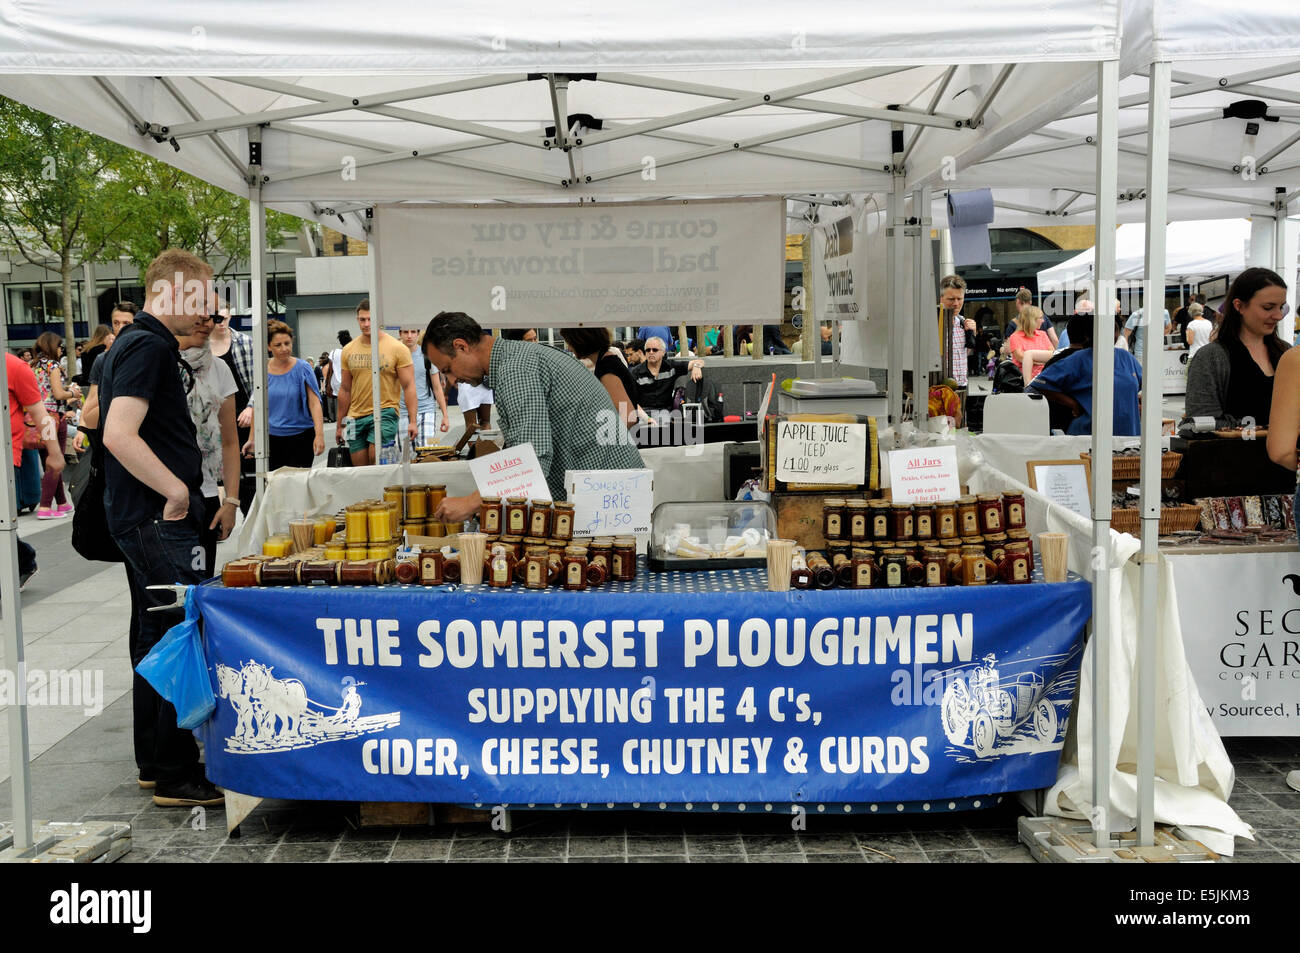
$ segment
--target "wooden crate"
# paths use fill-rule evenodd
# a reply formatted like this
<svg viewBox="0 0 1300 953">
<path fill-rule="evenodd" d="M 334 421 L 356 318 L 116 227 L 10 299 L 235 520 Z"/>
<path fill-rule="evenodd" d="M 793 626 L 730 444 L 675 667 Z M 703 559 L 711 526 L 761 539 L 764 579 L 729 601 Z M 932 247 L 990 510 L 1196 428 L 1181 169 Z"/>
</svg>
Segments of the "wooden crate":
<svg viewBox="0 0 1300 953">
<path fill-rule="evenodd" d="M 771 501 L 777 517 L 777 530 L 779 538 L 794 539 L 808 551 L 825 549 L 826 542 L 823 532 L 823 503 L 826 498 L 846 499 L 867 499 L 873 496 L 868 492 L 845 493 L 789 493 L 779 492 L 774 494 Z"/>
<path fill-rule="evenodd" d="M 408 802 L 359 802 L 359 821 L 361 827 L 416 826 L 428 826 L 431 819 L 431 808 L 429 804 Z"/>
</svg>

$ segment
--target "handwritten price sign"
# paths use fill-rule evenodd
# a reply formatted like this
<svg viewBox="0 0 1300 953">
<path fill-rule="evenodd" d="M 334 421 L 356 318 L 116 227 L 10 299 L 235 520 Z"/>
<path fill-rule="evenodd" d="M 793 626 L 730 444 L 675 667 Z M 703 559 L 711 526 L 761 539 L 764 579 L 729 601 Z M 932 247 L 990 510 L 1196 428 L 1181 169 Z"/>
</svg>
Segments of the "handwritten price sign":
<svg viewBox="0 0 1300 953">
<path fill-rule="evenodd" d="M 892 499 L 898 502 L 926 503 L 955 500 L 960 494 L 955 446 L 942 445 L 929 448 L 894 451 L 888 454 Z"/>
<path fill-rule="evenodd" d="M 778 422 L 776 449 L 776 476 L 779 481 L 861 485 L 866 482 L 867 424 L 783 421 Z"/>
<path fill-rule="evenodd" d="M 602 471 L 566 471 L 565 481 L 569 499 L 575 506 L 574 529 L 576 535 L 649 535 L 651 528 L 651 513 L 653 502 L 653 471 L 648 469 Z"/>
</svg>

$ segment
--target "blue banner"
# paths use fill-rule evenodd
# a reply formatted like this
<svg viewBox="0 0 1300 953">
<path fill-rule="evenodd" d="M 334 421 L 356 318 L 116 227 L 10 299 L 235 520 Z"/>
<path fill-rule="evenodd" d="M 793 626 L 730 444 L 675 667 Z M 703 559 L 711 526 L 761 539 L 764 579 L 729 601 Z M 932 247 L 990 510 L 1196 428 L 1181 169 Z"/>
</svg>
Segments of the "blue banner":
<svg viewBox="0 0 1300 953">
<path fill-rule="evenodd" d="M 211 585 L 196 590 L 217 711 L 201 729 L 209 778 L 224 788 L 261 797 L 494 804 L 925 801 L 1039 788 L 1053 784 L 1078 671 L 1090 595 L 1086 582 L 873 591 L 760 591 L 762 571 L 687 577 L 689 592 L 610 590 L 585 592 L 404 588 L 226 589 Z"/>
</svg>

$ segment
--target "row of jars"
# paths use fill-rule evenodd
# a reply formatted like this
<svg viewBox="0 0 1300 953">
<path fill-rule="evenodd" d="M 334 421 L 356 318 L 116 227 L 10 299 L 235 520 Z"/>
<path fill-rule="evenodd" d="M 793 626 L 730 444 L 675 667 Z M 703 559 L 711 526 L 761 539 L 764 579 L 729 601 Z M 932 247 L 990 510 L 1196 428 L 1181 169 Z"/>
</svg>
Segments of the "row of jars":
<svg viewBox="0 0 1300 953">
<path fill-rule="evenodd" d="M 1033 554 L 1027 541 L 1007 542 L 992 558 L 983 545 L 959 545 L 954 549 L 937 546 L 872 548 L 844 545 L 826 553 L 810 552 L 801 561 L 798 555 L 791 573 L 791 585 L 794 589 L 944 587 L 951 585 L 985 585 L 995 581 L 1018 584 L 1031 582 L 1033 567 Z"/>
<path fill-rule="evenodd" d="M 433 520 L 435 513 L 447 495 L 446 485 L 423 485 L 418 484 L 409 486 L 393 485 L 384 487 L 383 496 L 384 502 L 398 504 L 400 519 L 406 523 L 420 523 Z"/>
<path fill-rule="evenodd" d="M 508 588 L 516 584 L 532 589 L 545 589 L 553 586 L 574 592 L 599 587 L 610 581 L 630 582 L 635 580 L 637 569 L 636 540 L 633 536 L 602 537 L 575 540 L 526 538 L 520 541 L 504 536 L 497 540 L 488 539 L 486 546 L 484 582 L 494 588 Z"/>
<path fill-rule="evenodd" d="M 345 560 L 305 558 L 285 559 L 254 556 L 230 561 L 223 567 L 222 582 L 227 589 L 260 586 L 289 586 L 319 584 L 338 585 L 384 585 L 392 583 L 397 577 L 395 560 L 388 558 Z"/>
<path fill-rule="evenodd" d="M 525 497 L 508 497 L 504 501 L 499 497 L 482 497 L 479 511 L 479 530 L 490 536 L 496 535 L 566 540 L 573 539 L 574 523 L 574 504 L 562 501 L 553 503 L 549 500 L 535 500 L 531 502 Z"/>
<path fill-rule="evenodd" d="M 931 504 L 916 504 L 878 500 L 851 500 L 828 498 L 823 501 L 823 535 L 826 540 L 845 540 L 864 542 L 927 540 L 1002 533 L 1026 528 L 1023 494 L 992 494 L 962 496 L 956 501 Z"/>
</svg>

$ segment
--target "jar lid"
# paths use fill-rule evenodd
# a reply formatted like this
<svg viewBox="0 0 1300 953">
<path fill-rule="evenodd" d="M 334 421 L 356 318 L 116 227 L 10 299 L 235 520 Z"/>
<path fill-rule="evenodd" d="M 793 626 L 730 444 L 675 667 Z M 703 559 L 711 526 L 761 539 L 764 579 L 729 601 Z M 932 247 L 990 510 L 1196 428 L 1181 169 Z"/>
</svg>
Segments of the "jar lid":
<svg viewBox="0 0 1300 953">
<path fill-rule="evenodd" d="M 636 536 L 619 536 L 613 538 L 614 545 L 620 547 L 631 546 L 635 547 L 636 543 Z"/>
<path fill-rule="evenodd" d="M 532 501 L 531 505 L 535 508 L 550 508 L 552 505 L 552 501 L 548 499 L 537 499 Z"/>
<path fill-rule="evenodd" d="M 586 548 L 580 545 L 572 545 L 565 548 L 565 552 L 567 556 L 576 557 L 586 557 Z"/>
<path fill-rule="evenodd" d="M 574 509 L 574 503 L 565 501 L 558 501 L 553 503 L 553 508 L 570 510 Z"/>
<path fill-rule="evenodd" d="M 609 548 L 613 546 L 615 541 L 614 537 L 599 537 L 592 539 L 590 545 L 595 548 Z"/>
<path fill-rule="evenodd" d="M 853 558 L 874 558 L 875 553 L 872 549 L 859 547 L 853 547 L 851 551 Z"/>
<path fill-rule="evenodd" d="M 894 502 L 890 504 L 892 509 L 900 511 L 910 510 L 913 508 L 913 504 L 904 502 Z"/>
<path fill-rule="evenodd" d="M 496 496 L 486 496 L 481 498 L 481 504 L 499 504 L 501 501 L 500 497 Z"/>
<path fill-rule="evenodd" d="M 978 500 L 982 502 L 986 502 L 1001 501 L 1001 493 L 986 493 L 978 495 Z"/>
<path fill-rule="evenodd" d="M 546 544 L 546 540 L 542 538 L 529 536 L 523 539 L 524 545 L 531 548 L 540 546 L 544 548 Z"/>
<path fill-rule="evenodd" d="M 844 499 L 836 498 L 827 498 L 823 500 L 823 507 L 826 508 L 843 507 L 846 501 Z"/>
<path fill-rule="evenodd" d="M 974 504 L 977 498 L 973 495 L 964 495 L 959 497 L 956 502 L 960 505 L 969 504 Z"/>
<path fill-rule="evenodd" d="M 544 546 L 530 546 L 525 550 L 525 555 L 532 558 L 545 558 L 548 554 L 548 549 Z"/>
<path fill-rule="evenodd" d="M 527 497 L 520 496 L 510 497 L 506 498 L 507 505 L 519 505 L 526 504 L 528 501 Z"/>
<path fill-rule="evenodd" d="M 503 534 L 500 538 L 503 543 L 510 545 L 522 545 L 524 538 L 523 536 L 515 535 L 507 535 Z"/>
<path fill-rule="evenodd" d="M 856 509 L 866 508 L 869 504 L 875 504 L 882 501 L 850 500 L 848 500 L 845 505 L 847 508 Z"/>
<path fill-rule="evenodd" d="M 868 501 L 863 501 L 863 504 L 872 508 L 883 508 L 891 506 L 891 500 L 876 499 Z"/>
</svg>

